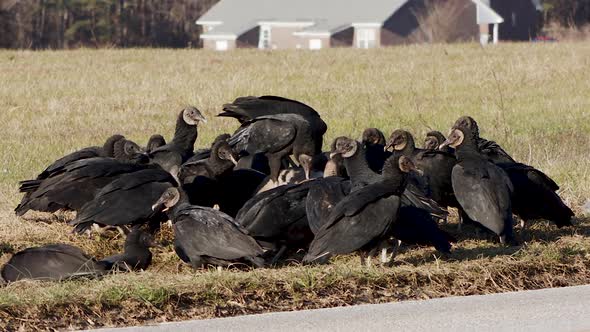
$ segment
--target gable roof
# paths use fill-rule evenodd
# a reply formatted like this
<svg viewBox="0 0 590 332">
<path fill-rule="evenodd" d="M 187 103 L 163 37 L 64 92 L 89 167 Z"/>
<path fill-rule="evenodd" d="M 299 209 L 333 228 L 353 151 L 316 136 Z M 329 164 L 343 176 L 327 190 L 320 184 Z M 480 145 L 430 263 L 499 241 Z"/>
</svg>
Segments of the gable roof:
<svg viewBox="0 0 590 332">
<path fill-rule="evenodd" d="M 206 13 L 197 20 L 196 24 L 215 23 L 215 28 L 204 35 L 231 35 L 238 36 L 259 25 L 259 22 L 285 22 L 290 23 L 294 22 L 309 23 L 307 27 L 303 24 L 304 31 L 312 33 L 334 33 L 354 23 L 383 23 L 409 0 L 271 0 L 221 0 Z"/>
<path fill-rule="evenodd" d="M 472 0 L 476 5 L 476 18 L 477 24 L 496 24 L 503 23 L 504 19 L 492 9 L 491 9 L 489 0 Z"/>
</svg>

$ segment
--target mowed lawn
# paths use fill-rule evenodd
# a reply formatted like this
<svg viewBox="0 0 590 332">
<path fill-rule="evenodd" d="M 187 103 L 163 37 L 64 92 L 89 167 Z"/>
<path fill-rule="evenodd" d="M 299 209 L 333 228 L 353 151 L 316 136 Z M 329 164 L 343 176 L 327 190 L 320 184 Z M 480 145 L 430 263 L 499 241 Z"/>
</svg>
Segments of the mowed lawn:
<svg viewBox="0 0 590 332">
<path fill-rule="evenodd" d="M 145 272 L 110 275 L 99 280 L 78 280 L 60 283 L 19 282 L 0 289 L 0 330 L 99 327 L 288 310 L 509 291 L 590 283 L 590 219 L 584 217 L 582 207 L 590 195 L 590 44 L 536 44 L 524 43 L 482 48 L 475 44 L 401 47 L 373 50 L 335 49 L 317 52 L 240 50 L 224 53 L 190 50 L 139 49 L 135 50 L 0 51 L 0 264 L 6 262 L 14 251 L 57 241 L 77 245 L 95 257 L 102 257 L 121 250 L 123 239 L 113 232 L 86 238 L 71 234 L 71 227 L 65 224 L 73 215 L 32 213 L 18 219 L 12 211 L 20 199 L 17 181 L 34 177 L 50 162 L 76 149 L 92 145 L 101 145 L 108 136 L 118 132 L 143 145 L 154 132 L 171 139 L 177 114 L 187 104 L 196 105 L 209 120 L 200 127 L 196 147 L 206 147 L 218 133 L 231 132 L 239 125 L 235 120 L 214 117 L 224 104 L 239 96 L 272 94 L 300 100 L 315 108 L 329 125 L 324 144 L 325 148 L 336 136 L 347 135 L 358 138 L 365 127 L 378 127 L 387 134 L 400 127 L 411 131 L 420 145 L 427 131 L 437 129 L 446 133 L 456 118 L 469 114 L 479 121 L 482 137 L 497 141 L 518 160 L 542 169 L 561 185 L 560 194 L 577 213 L 577 227 L 559 230 L 543 221 L 516 233 L 523 245 L 516 247 L 502 247 L 492 238 L 468 228 L 458 233 L 454 218 L 445 228 L 459 239 L 451 256 L 442 257 L 430 248 L 404 247 L 395 267 L 361 267 L 357 256 L 339 257 L 331 265 L 312 267 L 300 266 L 295 260 L 279 268 L 254 270 L 234 269 L 193 271 L 176 257 L 171 247 L 171 229 L 164 229 L 156 238 L 167 247 L 154 250 L 154 264 Z"/>
</svg>

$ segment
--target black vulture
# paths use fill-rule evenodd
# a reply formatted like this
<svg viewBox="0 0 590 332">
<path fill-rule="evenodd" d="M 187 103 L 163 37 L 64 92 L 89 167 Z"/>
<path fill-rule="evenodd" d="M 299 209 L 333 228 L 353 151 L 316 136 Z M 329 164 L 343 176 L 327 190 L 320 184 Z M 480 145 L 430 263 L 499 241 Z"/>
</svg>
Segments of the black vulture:
<svg viewBox="0 0 590 332">
<path fill-rule="evenodd" d="M 316 234 L 321 227 L 323 222 L 326 221 L 333 207 L 337 205 L 337 203 L 350 193 L 351 185 L 350 180 L 335 176 L 329 176 L 331 177 L 320 178 L 313 181 L 313 184 L 310 188 L 306 200 L 306 212 L 309 226 L 311 231 Z"/>
<path fill-rule="evenodd" d="M 400 154 L 410 158 L 421 172 L 416 179 L 416 186 L 420 187 L 426 196 L 433 199 L 440 205 L 444 207 L 460 207 L 454 196 L 451 175 L 453 168 L 457 162 L 456 157 L 452 154 L 436 150 L 425 150 L 416 148 L 414 139 L 412 134 L 404 130 L 399 129 L 393 131 L 388 141 L 386 148 L 392 148 L 395 154 Z"/>
<path fill-rule="evenodd" d="M 224 141 L 228 141 L 231 136 L 230 134 L 225 133 L 217 136 L 211 144 L 212 145 L 208 148 L 204 148 L 200 149 L 194 151 L 193 156 L 186 161 L 185 160 L 185 164 L 199 161 L 208 159 L 211 155 L 211 151 L 215 145 L 219 142 Z M 236 156 L 236 154 L 232 155 Z"/>
<path fill-rule="evenodd" d="M 360 250 L 364 252 L 369 251 L 370 257 L 374 248 L 385 239 L 397 217 L 401 202 L 400 195 L 404 192 L 407 179 L 406 174 L 415 168 L 411 160 L 403 156 L 395 156 L 388 159 L 384 165 L 382 176 L 380 180 L 353 191 L 340 201 L 334 208 L 315 236 L 304 259 L 304 263 L 327 263 L 331 257 L 335 255 L 351 253 Z"/>
<path fill-rule="evenodd" d="M 80 234 L 90 229 L 93 223 L 103 226 L 119 226 L 149 224 L 152 230 L 159 228 L 160 222 L 166 221 L 164 215 L 152 212 L 151 206 L 168 188 L 178 186 L 173 176 L 156 165 L 133 172 L 118 177 L 97 192 L 95 197 L 81 207 L 76 216 L 69 224 L 75 226 L 74 231 Z"/>
<path fill-rule="evenodd" d="M 292 154 L 301 163 L 303 154 L 312 157 L 320 153 L 323 141 L 323 134 L 327 131 L 327 126 L 316 111 L 310 107 L 300 102 L 280 97 L 270 96 L 238 98 L 232 103 L 223 105 L 223 112 L 218 115 L 236 118 L 242 124 L 229 141 L 236 151 L 251 157 L 257 154 L 264 154 L 268 161 L 272 181 L 277 183 L 282 159 Z M 308 175 L 309 170 L 305 170 Z"/>
<path fill-rule="evenodd" d="M 363 131 L 362 138 L 362 143 L 366 145 L 370 144 L 373 145 L 380 145 L 384 146 L 386 143 L 385 137 L 383 133 L 383 132 L 376 128 L 368 128 Z"/>
<path fill-rule="evenodd" d="M 249 169 L 235 169 L 236 156 L 226 140 L 227 135 L 221 135 L 214 142 L 212 148 L 207 151 L 207 159 L 191 159 L 181 167 L 179 178 L 191 204 L 211 207 L 217 204 L 223 212 L 234 217 L 247 200 L 254 196 L 261 184 L 267 176 L 255 170 Z"/>
<path fill-rule="evenodd" d="M 380 174 L 373 172 L 368 166 L 365 155 L 365 148 L 358 141 L 345 137 L 337 137 L 332 145 L 333 149 L 331 155 L 332 159 L 340 156 L 343 158 L 347 173 L 350 177 L 353 191 L 381 180 Z M 402 206 L 412 205 L 426 210 L 434 216 L 440 219 L 445 219 L 449 213 L 442 208 L 433 200 L 425 196 L 420 189 L 413 186 L 408 186 L 402 195 Z"/>
<path fill-rule="evenodd" d="M 134 227 L 127 235 L 124 245 L 124 253 L 113 255 L 102 259 L 98 262 L 110 270 L 128 271 L 135 270 L 144 270 L 148 268 L 152 260 L 152 254 L 149 248 L 156 246 L 152 236 L 148 233 L 143 231 L 138 227 Z"/>
<path fill-rule="evenodd" d="M 65 244 L 52 244 L 46 246 L 30 248 L 25 249 L 13 255 L 9 261 L 3 267 L 1 273 L 3 278 L 8 282 L 12 282 L 24 279 L 55 280 L 61 280 L 79 277 L 95 277 L 104 274 L 108 272 L 108 268 L 87 255 L 80 248 Z"/>
<path fill-rule="evenodd" d="M 479 153 L 477 145 L 476 134 L 468 128 L 452 129 L 451 133 L 442 146 L 449 145 L 455 149 L 458 161 L 452 171 L 452 183 L 456 199 L 470 219 L 479 223 L 499 236 L 501 244 L 516 244 L 513 233 L 513 223 L 511 198 L 514 188 L 506 173 Z"/>
<path fill-rule="evenodd" d="M 151 253 L 148 248 L 152 246 L 151 237 L 139 230 L 134 230 L 126 237 L 124 254 L 111 256 L 99 261 L 85 254 L 81 249 L 67 244 L 52 244 L 40 247 L 28 248 L 16 253 L 3 267 L 1 272 L 2 278 L 8 282 L 12 282 L 24 279 L 47 280 L 64 280 L 79 277 L 97 277 L 105 274 L 117 267 L 124 267 L 132 269 L 146 269 L 151 262 Z"/>
<path fill-rule="evenodd" d="M 431 131 L 426 134 L 426 137 L 424 141 L 424 147 L 422 147 L 426 150 L 438 150 L 449 153 L 454 154 L 454 149 L 448 146 L 444 147 L 441 149 L 439 149 L 440 145 L 442 145 L 446 139 L 446 137 L 439 131 Z"/>
<path fill-rule="evenodd" d="M 261 256 L 264 252 L 258 243 L 239 225 L 229 215 L 211 208 L 191 205 L 182 191 L 176 188 L 169 188 L 152 207 L 155 211 L 165 210 L 173 224 L 175 236 L 174 243 L 174 248 L 179 257 L 185 262 L 196 268 L 209 264 L 226 266 L 236 262 L 248 262 L 258 267 L 264 267 L 264 261 Z"/>
<path fill-rule="evenodd" d="M 166 142 L 163 136 L 159 134 L 153 134 L 149 139 L 146 146 L 146 150 L 148 153 L 162 146 L 166 145 Z"/>
<path fill-rule="evenodd" d="M 558 227 L 571 226 L 574 213 L 562 200 L 557 193 L 559 186 L 548 176 L 541 171 L 531 166 L 516 162 L 496 143 L 479 137 L 479 129 L 476 121 L 472 117 L 465 116 L 458 119 L 453 128 L 472 130 L 480 153 L 505 171 L 513 184 L 514 190 L 512 201 L 512 208 L 514 213 L 524 221 L 528 221 L 536 219 L 545 219 L 554 222 Z"/>
<path fill-rule="evenodd" d="M 108 138 L 102 147 L 95 146 L 82 149 L 69 154 L 57 160 L 50 165 L 42 172 L 38 175 L 36 179 L 39 180 L 47 178 L 53 172 L 75 161 L 85 159 L 97 157 L 114 157 L 114 146 L 116 142 L 125 138 L 123 135 L 115 134 Z"/>
<path fill-rule="evenodd" d="M 573 211 L 565 204 L 556 192 L 560 188 L 555 182 L 542 172 L 531 166 L 519 163 L 500 163 L 496 165 L 504 170 L 507 174 L 514 187 L 514 192 L 512 198 L 512 211 L 524 221 L 529 221 L 539 219 L 543 219 L 552 221 L 559 227 L 572 226 Z"/>
<path fill-rule="evenodd" d="M 386 143 L 384 135 L 379 129 L 375 128 L 368 128 L 364 130 L 362 135 L 362 139 L 361 143 L 363 144 L 366 151 L 366 157 L 368 164 L 369 168 L 375 172 L 380 173 L 384 163 L 386 159 L 390 157 L 392 154 L 384 149 Z"/>
<path fill-rule="evenodd" d="M 182 165 L 178 175 L 179 179 L 182 184 L 188 184 L 194 181 L 198 177 L 203 176 L 211 179 L 215 179 L 223 174 L 231 171 L 237 163 L 236 158 L 229 143 L 224 139 L 215 140 L 207 159 L 191 159 Z"/>
<path fill-rule="evenodd" d="M 171 142 L 167 144 L 150 151 L 149 154 L 151 162 L 159 165 L 164 169 L 172 174 L 176 174 L 180 165 L 189 159 L 193 154 L 194 144 L 198 135 L 198 131 L 197 127 L 200 122 L 206 122 L 205 118 L 197 108 L 191 106 L 187 106 L 178 114 L 174 137 Z"/>
<path fill-rule="evenodd" d="M 516 162 L 500 145 L 493 141 L 491 141 L 481 138 L 479 134 L 479 128 L 477 123 L 472 117 L 468 116 L 462 116 L 457 120 L 453 126 L 453 128 L 466 129 L 473 133 L 478 151 L 493 163 L 511 163 Z"/>
<path fill-rule="evenodd" d="M 313 234 L 309 228 L 306 212 L 306 200 L 309 189 L 313 184 L 313 180 L 297 184 L 280 186 L 256 195 L 246 202 L 237 214 L 236 222 L 246 229 L 248 233 L 268 249 L 279 250 L 274 262 L 288 248 L 296 249 L 305 248 L 313 238 Z"/>
<path fill-rule="evenodd" d="M 84 204 L 93 199 L 96 192 L 122 174 L 133 172 L 146 168 L 146 165 L 135 163 L 136 159 L 126 160 L 118 160 L 111 158 L 96 157 L 75 161 L 55 170 L 48 178 L 40 180 L 30 180 L 21 182 L 21 192 L 27 192 L 21 202 L 15 209 L 16 215 L 21 216 L 30 210 L 46 212 L 55 212 L 59 210 L 79 210 Z"/>
</svg>

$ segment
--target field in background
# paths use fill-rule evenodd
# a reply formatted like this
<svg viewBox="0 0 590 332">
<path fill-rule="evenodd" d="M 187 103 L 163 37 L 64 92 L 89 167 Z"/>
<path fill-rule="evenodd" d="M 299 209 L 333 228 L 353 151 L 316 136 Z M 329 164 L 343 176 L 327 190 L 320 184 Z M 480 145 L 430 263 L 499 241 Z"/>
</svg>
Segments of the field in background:
<svg viewBox="0 0 590 332">
<path fill-rule="evenodd" d="M 472 230 L 460 235 L 453 223 L 445 227 L 461 239 L 451 257 L 440 257 L 428 248 L 404 250 L 395 268 L 360 268 L 356 256 L 338 258 L 332 266 L 302 267 L 295 262 L 281 268 L 249 271 L 229 270 L 192 271 L 174 255 L 171 246 L 156 251 L 153 265 L 147 272 L 112 275 L 99 280 L 83 280 L 60 283 L 22 282 L 0 289 L 0 329 L 89 327 L 208 317 L 456 295 L 463 295 L 590 283 L 590 220 L 582 217 L 581 207 L 590 195 L 590 97 L 590 43 L 508 44 L 485 48 L 474 45 L 414 46 L 372 50 L 330 49 L 319 52 L 242 50 L 218 54 L 199 50 L 91 50 L 34 52 L 0 51 L 0 133 L 0 263 L 4 263 L 13 251 L 51 242 L 73 243 L 99 258 L 121 249 L 122 239 L 115 234 L 97 235 L 91 239 L 70 234 L 71 228 L 62 222 L 68 215 L 27 214 L 24 220 L 15 217 L 12 210 L 20 199 L 16 181 L 36 176 L 46 165 L 66 153 L 90 145 L 101 145 L 110 134 L 120 133 L 142 144 L 155 132 L 171 138 L 176 116 L 185 104 L 196 105 L 210 120 L 199 128 L 197 147 L 206 147 L 217 134 L 234 131 L 238 122 L 215 117 L 222 104 L 239 96 L 273 94 L 300 100 L 314 107 L 330 126 L 324 144 L 343 134 L 359 138 L 364 127 L 379 127 L 388 135 L 393 129 L 404 128 L 413 132 L 418 143 L 431 128 L 446 132 L 457 117 L 468 114 L 478 119 L 483 137 L 497 141 L 517 159 L 542 169 L 561 185 L 561 195 L 578 213 L 578 227 L 560 230 L 541 221 L 525 232 L 517 231 L 524 244 L 517 248 L 502 248 L 484 235 L 474 236 Z M 169 244 L 171 237 L 169 229 L 158 236 L 159 240 Z"/>
</svg>

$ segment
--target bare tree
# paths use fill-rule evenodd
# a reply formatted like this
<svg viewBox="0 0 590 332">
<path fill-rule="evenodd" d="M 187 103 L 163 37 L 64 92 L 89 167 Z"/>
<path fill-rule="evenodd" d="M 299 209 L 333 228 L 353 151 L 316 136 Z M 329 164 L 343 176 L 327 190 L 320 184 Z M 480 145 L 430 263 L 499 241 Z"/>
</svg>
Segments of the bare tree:
<svg viewBox="0 0 590 332">
<path fill-rule="evenodd" d="M 445 43 L 465 40 L 473 38 L 475 30 L 479 28 L 475 25 L 475 13 L 469 13 L 474 7 L 473 1 L 465 0 L 425 0 L 423 9 L 414 10 L 414 14 L 418 23 L 418 28 L 412 37 L 413 41 L 417 42 L 436 43 Z"/>
</svg>

